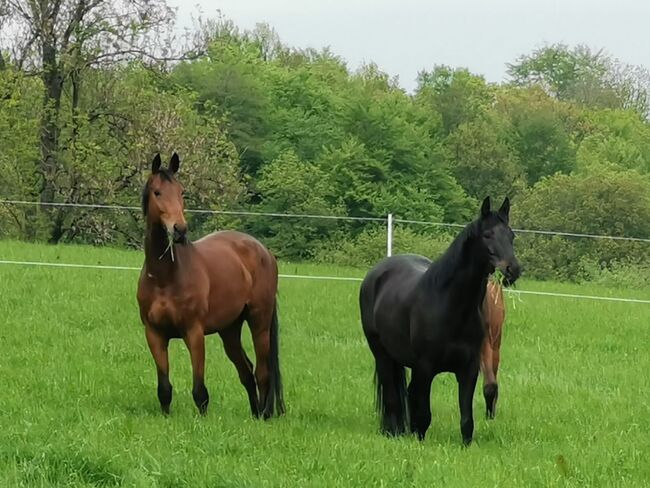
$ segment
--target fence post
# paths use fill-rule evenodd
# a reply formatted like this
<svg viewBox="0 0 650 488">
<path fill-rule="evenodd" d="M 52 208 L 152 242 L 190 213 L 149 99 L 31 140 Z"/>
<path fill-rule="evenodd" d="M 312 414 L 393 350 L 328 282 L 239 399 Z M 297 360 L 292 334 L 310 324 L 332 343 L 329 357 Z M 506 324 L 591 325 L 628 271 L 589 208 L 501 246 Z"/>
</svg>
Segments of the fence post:
<svg viewBox="0 0 650 488">
<path fill-rule="evenodd" d="M 392 256 L 393 231 L 393 214 L 389 213 L 387 217 L 387 255 L 388 257 Z"/>
</svg>

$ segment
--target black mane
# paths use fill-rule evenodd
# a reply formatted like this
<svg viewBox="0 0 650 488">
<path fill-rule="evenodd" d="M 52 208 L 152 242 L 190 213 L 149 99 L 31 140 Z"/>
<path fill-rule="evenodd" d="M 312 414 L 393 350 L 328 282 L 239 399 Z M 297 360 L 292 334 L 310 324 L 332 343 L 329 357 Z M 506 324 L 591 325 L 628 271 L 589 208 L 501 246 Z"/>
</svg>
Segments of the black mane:
<svg viewBox="0 0 650 488">
<path fill-rule="evenodd" d="M 435 284 L 443 286 L 450 281 L 458 270 L 459 264 L 463 262 L 467 243 L 478 235 L 479 231 L 479 221 L 475 220 L 467 225 L 456 237 L 444 253 L 432 263 L 429 273 Z"/>
<path fill-rule="evenodd" d="M 143 215 L 147 215 L 150 189 L 149 187 L 150 179 L 148 179 L 143 188 L 142 193 L 141 203 Z M 165 181 L 172 182 L 174 178 L 174 174 L 168 169 L 164 168 L 160 168 L 157 174 Z"/>
</svg>

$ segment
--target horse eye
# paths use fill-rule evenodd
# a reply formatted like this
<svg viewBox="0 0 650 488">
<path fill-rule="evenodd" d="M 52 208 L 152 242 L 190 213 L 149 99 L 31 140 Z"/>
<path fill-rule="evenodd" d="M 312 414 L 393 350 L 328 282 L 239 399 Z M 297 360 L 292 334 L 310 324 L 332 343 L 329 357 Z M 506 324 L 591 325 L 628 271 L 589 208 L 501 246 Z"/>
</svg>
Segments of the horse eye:
<svg viewBox="0 0 650 488">
<path fill-rule="evenodd" d="M 483 233 L 483 237 L 487 239 L 493 237 L 493 232 L 491 231 L 486 231 Z"/>
<path fill-rule="evenodd" d="M 156 190 L 155 189 L 154 194 L 157 198 L 158 197 L 161 195 L 160 191 Z"/>
</svg>

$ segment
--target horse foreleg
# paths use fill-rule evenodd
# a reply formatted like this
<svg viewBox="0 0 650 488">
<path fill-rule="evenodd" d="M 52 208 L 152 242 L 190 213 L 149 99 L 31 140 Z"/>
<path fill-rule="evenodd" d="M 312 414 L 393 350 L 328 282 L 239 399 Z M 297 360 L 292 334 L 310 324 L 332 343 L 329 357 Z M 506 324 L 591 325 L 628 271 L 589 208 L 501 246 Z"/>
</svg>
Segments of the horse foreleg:
<svg viewBox="0 0 650 488">
<path fill-rule="evenodd" d="M 480 362 L 480 366 L 483 377 L 483 394 L 485 399 L 486 409 L 486 416 L 490 419 L 494 418 L 496 407 L 496 403 L 498 395 L 498 386 L 496 376 L 496 370 L 493 366 L 495 357 L 498 365 L 498 351 L 494 351 L 490 343 L 489 337 L 486 337 L 482 346 Z"/>
<path fill-rule="evenodd" d="M 206 387 L 204 383 L 205 347 L 205 339 L 203 329 L 197 325 L 188 330 L 183 339 L 190 353 L 193 373 L 193 386 L 192 393 L 194 401 L 201 415 L 205 414 L 207 410 L 209 401 L 209 395 Z"/>
<path fill-rule="evenodd" d="M 459 403 L 461 419 L 460 424 L 461 432 L 464 444 L 469 445 L 472 440 L 474 427 L 473 414 L 473 398 L 479 371 L 479 367 L 478 360 L 470 362 L 462 371 L 456 373 L 456 377 L 458 382 Z"/>
<path fill-rule="evenodd" d="M 168 345 L 169 339 L 163 336 L 149 326 L 145 326 L 145 333 L 148 344 L 156 365 L 157 371 L 157 381 L 158 379 L 157 393 L 163 414 L 169 414 L 170 410 L 170 406 L 172 399 L 172 386 L 169 379 Z"/>
</svg>

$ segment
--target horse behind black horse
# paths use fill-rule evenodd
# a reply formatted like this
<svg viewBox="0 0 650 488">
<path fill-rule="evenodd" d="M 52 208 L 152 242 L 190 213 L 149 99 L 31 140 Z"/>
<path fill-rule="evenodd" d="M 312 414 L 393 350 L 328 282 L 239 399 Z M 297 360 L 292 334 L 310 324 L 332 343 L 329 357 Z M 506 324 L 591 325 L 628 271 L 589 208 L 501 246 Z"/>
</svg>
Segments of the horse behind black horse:
<svg viewBox="0 0 650 488">
<path fill-rule="evenodd" d="M 519 277 L 520 269 L 513 250 L 514 235 L 509 226 L 509 201 L 507 197 L 497 212 L 491 211 L 489 197 L 483 201 L 479 218 L 465 227 L 442 256 L 435 262 L 418 255 L 398 255 L 384 259 L 369 272 L 361 285 L 360 306 L 363 329 L 376 363 L 377 407 L 380 413 L 382 432 L 391 435 L 404 434 L 408 426 L 422 441 L 431 422 L 430 389 L 434 376 L 441 372 L 455 373 L 459 386 L 460 425 L 464 444 L 470 444 L 473 433 L 472 401 L 480 366 L 480 350 L 484 333 L 480 310 L 485 295 L 488 276 L 497 267 L 504 273 L 507 282 L 513 283 Z M 407 392 L 405 367 L 411 368 L 411 379 Z"/>
</svg>

